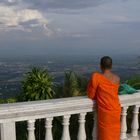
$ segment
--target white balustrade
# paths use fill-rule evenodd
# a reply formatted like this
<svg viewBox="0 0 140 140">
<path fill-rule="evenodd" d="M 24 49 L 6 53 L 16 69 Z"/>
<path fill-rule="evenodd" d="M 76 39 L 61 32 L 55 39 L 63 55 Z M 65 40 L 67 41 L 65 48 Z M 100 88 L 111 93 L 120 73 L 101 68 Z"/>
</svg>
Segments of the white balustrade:
<svg viewBox="0 0 140 140">
<path fill-rule="evenodd" d="M 78 140 L 86 140 L 85 126 L 85 117 L 86 113 L 80 113 L 79 118 L 79 129 L 78 136 Z"/>
<path fill-rule="evenodd" d="M 0 126 L 1 138 L 0 140 L 16 140 L 16 137 L 15 122 L 26 121 L 28 122 L 28 140 L 35 140 L 35 133 L 34 135 L 35 127 L 35 120 L 38 119 L 46 119 L 45 128 L 46 129 L 45 140 L 53 140 L 52 131 L 52 121 L 54 117 L 63 116 L 63 123 L 62 121 L 63 129 L 62 136 L 61 140 L 70 140 L 69 124 L 70 116 L 74 114 L 80 114 L 79 117 L 79 131 L 77 136 L 78 140 L 86 140 L 85 125 L 85 116 L 87 112 L 91 112 L 94 111 L 93 105 L 93 101 L 89 99 L 86 97 L 74 97 L 70 98 L 54 99 L 50 100 L 38 101 L 26 102 L 10 104 L 1 104 L 0 107 Z M 140 90 L 138 93 L 131 95 L 123 95 L 119 96 L 122 108 L 121 127 L 121 139 L 126 139 L 133 140 L 130 138 L 138 137 L 138 131 L 139 127 L 138 122 L 138 117 L 140 102 Z M 134 108 L 133 115 L 131 136 L 127 134 L 127 124 L 126 122 L 127 110 L 129 106 L 135 106 Z M 95 112 L 94 117 L 94 118 L 93 140 L 97 140 L 97 115 Z"/>
<path fill-rule="evenodd" d="M 34 126 L 35 124 L 35 120 L 28 120 L 28 129 L 27 127 L 28 133 L 28 140 L 35 140 L 35 136 L 34 132 L 35 128 Z"/>
<path fill-rule="evenodd" d="M 52 122 L 53 118 L 46 118 L 46 123 L 45 127 L 46 129 L 45 140 L 53 140 L 52 135 Z"/>
<path fill-rule="evenodd" d="M 135 105 L 137 106 L 134 106 L 133 115 L 133 119 L 131 129 L 132 127 L 132 130 L 131 135 L 135 137 L 138 136 L 139 123 L 138 120 L 139 106 Z"/>
<path fill-rule="evenodd" d="M 127 125 L 126 121 L 127 111 L 128 107 L 123 107 L 122 110 L 121 116 L 122 114 L 121 123 L 121 139 L 126 139 L 127 137 L 126 133 L 127 131 Z"/>
<path fill-rule="evenodd" d="M 70 115 L 64 115 L 63 117 L 63 121 L 62 125 L 63 123 L 63 128 L 62 139 L 60 140 L 70 140 L 69 127 L 69 123 Z"/>
</svg>

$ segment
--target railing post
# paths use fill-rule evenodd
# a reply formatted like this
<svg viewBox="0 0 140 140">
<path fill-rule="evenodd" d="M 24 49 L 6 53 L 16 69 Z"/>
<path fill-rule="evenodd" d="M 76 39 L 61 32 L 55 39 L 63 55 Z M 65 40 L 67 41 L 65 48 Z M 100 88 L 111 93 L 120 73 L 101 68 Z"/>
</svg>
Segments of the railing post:
<svg viewBox="0 0 140 140">
<path fill-rule="evenodd" d="M 0 140 L 16 140 L 16 133 L 15 126 L 15 122 L 8 122 L 0 124 L 1 135 L 1 139 Z"/>
<path fill-rule="evenodd" d="M 133 137 L 138 136 L 139 123 L 138 120 L 139 106 L 135 105 L 137 106 L 134 106 L 133 114 L 133 118 L 132 125 L 131 126 L 132 130 L 131 134 Z"/>
<path fill-rule="evenodd" d="M 80 113 L 79 118 L 79 129 L 78 136 L 78 140 L 86 140 L 85 126 L 85 117 L 86 113 Z"/>
<path fill-rule="evenodd" d="M 93 136 L 93 140 L 97 140 L 97 109 L 95 107 L 94 116 L 94 124 L 92 136 Z"/>
<path fill-rule="evenodd" d="M 122 107 L 122 111 L 121 116 L 122 114 L 121 123 L 121 140 L 124 139 L 128 138 L 127 137 L 127 133 L 126 135 L 127 129 L 127 125 L 126 121 L 127 111 L 128 107 L 126 106 L 124 107 Z"/>
<path fill-rule="evenodd" d="M 63 126 L 63 131 L 61 140 L 70 140 L 69 127 L 69 121 L 70 115 L 66 115 L 64 116 L 63 117 L 63 124 L 62 122 Z"/>
<path fill-rule="evenodd" d="M 28 131 L 28 140 L 35 140 L 35 136 L 34 132 L 35 128 L 34 126 L 35 124 L 35 120 L 28 120 L 28 129 L 27 127 Z"/>
<path fill-rule="evenodd" d="M 45 140 L 53 140 L 52 135 L 52 122 L 53 118 L 46 118 L 46 123 L 45 127 L 46 129 Z"/>
</svg>

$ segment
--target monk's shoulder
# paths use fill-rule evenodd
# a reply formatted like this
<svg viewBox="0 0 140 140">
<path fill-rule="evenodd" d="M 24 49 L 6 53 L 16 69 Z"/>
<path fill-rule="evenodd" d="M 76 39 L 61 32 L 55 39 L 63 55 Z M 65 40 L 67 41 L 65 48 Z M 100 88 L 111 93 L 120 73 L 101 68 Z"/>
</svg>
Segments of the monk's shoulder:
<svg viewBox="0 0 140 140">
<path fill-rule="evenodd" d="M 116 82 L 119 83 L 120 83 L 120 78 L 117 74 L 113 74 L 113 76 Z"/>
</svg>

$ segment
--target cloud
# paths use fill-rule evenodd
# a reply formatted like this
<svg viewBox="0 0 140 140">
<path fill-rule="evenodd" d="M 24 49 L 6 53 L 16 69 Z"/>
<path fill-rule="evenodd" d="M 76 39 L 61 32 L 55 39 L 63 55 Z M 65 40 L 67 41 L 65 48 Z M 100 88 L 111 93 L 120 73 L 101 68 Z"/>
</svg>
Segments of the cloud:
<svg viewBox="0 0 140 140">
<path fill-rule="evenodd" d="M 111 16 L 111 15 L 107 17 L 105 18 L 107 19 L 104 19 L 103 23 L 108 24 L 121 24 L 124 23 L 122 24 L 132 22 L 133 19 L 132 18 L 128 16 L 119 15 L 115 15 Z"/>
<path fill-rule="evenodd" d="M 32 4 L 33 2 L 36 7 L 40 7 L 42 8 L 44 7 L 46 9 L 50 8 L 51 9 L 60 9 L 64 8 L 69 9 L 79 9 L 89 7 L 94 7 L 99 5 L 107 1 L 110 1 L 108 0 L 85 0 L 87 1 L 83 0 L 32 0 L 30 1 Z"/>
<path fill-rule="evenodd" d="M 42 38 L 43 35 L 55 38 L 56 37 L 73 37 L 78 38 L 89 37 L 97 31 L 99 32 L 102 28 L 104 30 L 109 28 L 113 29 L 120 28 L 127 23 L 131 23 L 135 22 L 139 20 L 139 16 L 138 12 L 132 11 L 132 2 L 135 7 L 134 9 L 137 9 L 136 3 L 129 0 L 121 0 L 117 1 L 105 0 L 52 0 L 3 0 L 3 2 L 0 2 L 0 30 L 8 31 L 12 31 L 21 35 L 21 32 L 26 32 L 25 35 L 29 33 L 30 36 L 35 36 L 36 34 Z M 4 33 L 0 31 L 1 34 Z"/>
<path fill-rule="evenodd" d="M 15 30 L 19 30 L 28 32 L 32 32 L 35 28 L 41 28 L 48 33 L 49 36 L 50 34 L 50 29 L 46 27 L 48 27 L 48 21 L 46 17 L 44 16 L 42 12 L 36 9 L 31 9 L 29 4 L 21 2 L 14 0 L 9 0 L 6 2 L 0 3 L 0 30 L 7 31 Z"/>
</svg>

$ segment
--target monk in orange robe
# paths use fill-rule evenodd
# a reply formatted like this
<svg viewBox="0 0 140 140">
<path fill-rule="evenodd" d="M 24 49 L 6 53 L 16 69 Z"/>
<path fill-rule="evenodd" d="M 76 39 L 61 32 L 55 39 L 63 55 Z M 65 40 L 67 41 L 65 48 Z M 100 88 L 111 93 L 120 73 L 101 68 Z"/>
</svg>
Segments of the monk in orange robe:
<svg viewBox="0 0 140 140">
<path fill-rule="evenodd" d="M 87 91 L 88 97 L 93 100 L 96 100 L 97 104 L 97 139 L 100 140 L 120 140 L 120 118 L 121 108 L 118 95 L 118 90 L 120 82 L 120 78 L 116 75 L 111 72 L 112 66 L 112 60 L 110 57 L 106 56 L 101 59 L 100 65 L 102 72 L 103 73 L 99 73 L 97 72 L 92 74 L 91 78 L 88 84 Z"/>
</svg>

